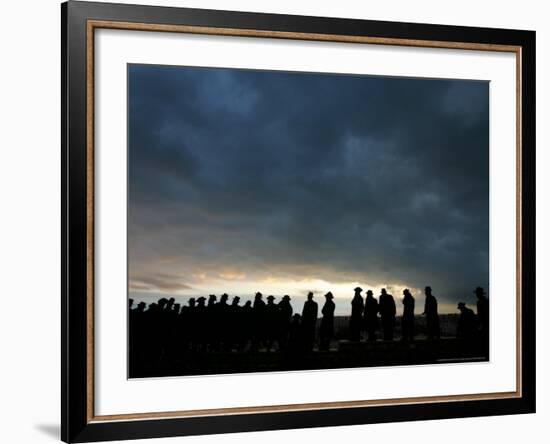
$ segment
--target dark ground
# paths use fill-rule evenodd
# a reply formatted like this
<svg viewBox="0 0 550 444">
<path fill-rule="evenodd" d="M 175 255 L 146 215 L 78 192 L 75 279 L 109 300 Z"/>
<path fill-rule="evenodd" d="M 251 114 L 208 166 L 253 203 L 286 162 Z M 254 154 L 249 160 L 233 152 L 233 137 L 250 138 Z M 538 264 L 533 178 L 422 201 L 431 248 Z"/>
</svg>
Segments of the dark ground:
<svg viewBox="0 0 550 444">
<path fill-rule="evenodd" d="M 489 357 L 488 342 L 478 338 L 471 340 L 457 339 L 455 335 L 457 315 L 440 315 L 442 339 L 436 340 L 427 340 L 425 333 L 425 320 L 419 316 L 415 323 L 417 333 L 414 342 L 404 342 L 400 340 L 400 317 L 396 323 L 396 337 L 394 341 L 351 342 L 347 340 L 349 317 L 335 317 L 335 339 L 331 341 L 329 351 L 319 351 L 317 344 L 311 352 L 299 352 L 295 351 L 279 352 L 275 344 L 269 352 L 264 346 L 254 352 L 248 348 L 242 351 L 200 351 L 182 350 L 170 358 L 165 355 L 162 359 L 130 366 L 129 378 L 198 375 L 227 374 L 258 372 L 304 370 L 349 368 L 406 365 L 414 365 L 488 361 Z"/>
</svg>

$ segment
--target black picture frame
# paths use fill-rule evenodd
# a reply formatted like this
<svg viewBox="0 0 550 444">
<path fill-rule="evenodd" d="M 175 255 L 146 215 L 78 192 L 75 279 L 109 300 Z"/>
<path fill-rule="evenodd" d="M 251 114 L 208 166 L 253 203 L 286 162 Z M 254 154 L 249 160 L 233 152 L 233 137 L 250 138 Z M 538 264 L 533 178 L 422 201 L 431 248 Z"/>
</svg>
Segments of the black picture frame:
<svg viewBox="0 0 550 444">
<path fill-rule="evenodd" d="M 313 17 L 115 4 L 70 1 L 61 5 L 62 102 L 62 157 L 61 174 L 62 196 L 62 331 L 61 437 L 64 442 L 82 442 L 314 427 L 530 413 L 535 412 L 535 93 L 535 32 L 528 31 Z M 241 413 L 225 415 L 97 421 L 90 415 L 89 376 L 93 371 L 88 358 L 90 336 L 93 332 L 93 321 L 90 317 L 88 298 L 90 273 L 88 267 L 90 259 L 88 221 L 90 216 L 87 147 L 89 143 L 87 95 L 87 79 L 90 74 L 87 58 L 87 25 L 90 20 L 169 25 L 177 25 L 339 36 L 367 36 L 373 38 L 439 42 L 457 42 L 488 45 L 511 45 L 520 48 L 521 104 L 521 191 L 520 196 L 521 236 L 521 276 L 520 287 L 521 295 L 521 395 L 510 398 L 379 405 L 360 407 L 338 407 L 290 411 Z"/>
</svg>

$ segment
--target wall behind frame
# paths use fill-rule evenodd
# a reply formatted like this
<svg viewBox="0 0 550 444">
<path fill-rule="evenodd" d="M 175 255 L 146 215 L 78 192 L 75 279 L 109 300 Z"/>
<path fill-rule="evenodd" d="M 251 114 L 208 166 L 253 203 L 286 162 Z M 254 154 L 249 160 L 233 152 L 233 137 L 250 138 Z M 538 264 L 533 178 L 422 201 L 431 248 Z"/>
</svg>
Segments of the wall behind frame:
<svg viewBox="0 0 550 444">
<path fill-rule="evenodd" d="M 0 369 L 0 414 L 3 418 L 1 436 L 7 443 L 38 443 L 57 442 L 59 433 L 59 381 L 60 203 L 60 102 L 60 25 L 59 0 L 30 0 L 25 2 L 9 2 L 2 6 L 2 16 L 6 18 L 0 30 L 2 65 L 0 72 L 0 271 L 0 336 L 2 340 L 2 365 Z M 542 80 L 550 78 L 550 31 L 548 27 L 549 7 L 537 0 L 512 1 L 466 0 L 453 4 L 432 0 L 377 2 L 359 2 L 351 0 L 332 2 L 277 0 L 224 0 L 160 1 L 118 0 L 119 3 L 142 3 L 159 5 L 416 22 L 527 29 L 537 30 L 537 182 L 538 187 L 537 212 L 538 336 L 537 343 L 538 413 L 534 415 L 359 426 L 155 440 L 150 442 L 161 443 L 179 442 L 208 444 L 221 443 L 272 443 L 305 441 L 320 443 L 344 442 L 348 443 L 381 442 L 388 444 L 410 442 L 458 444 L 488 439 L 502 443 L 516 443 L 530 436 L 544 435 L 550 415 L 550 382 L 541 375 L 550 374 L 550 352 L 546 343 L 550 335 L 550 327 L 542 315 L 550 309 L 544 277 L 550 265 L 550 234 L 543 228 L 550 226 L 550 202 L 544 190 L 550 189 L 550 152 L 550 130 L 543 124 L 550 119 L 550 86 Z"/>
</svg>

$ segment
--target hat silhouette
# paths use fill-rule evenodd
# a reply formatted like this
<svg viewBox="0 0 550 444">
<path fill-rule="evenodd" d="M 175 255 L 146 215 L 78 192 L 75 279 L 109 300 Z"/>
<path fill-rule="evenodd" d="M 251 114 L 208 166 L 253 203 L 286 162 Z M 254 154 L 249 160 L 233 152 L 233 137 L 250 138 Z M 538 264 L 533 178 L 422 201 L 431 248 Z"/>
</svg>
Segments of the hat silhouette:
<svg viewBox="0 0 550 444">
<path fill-rule="evenodd" d="M 325 298 L 329 299 L 333 299 L 334 298 L 332 293 L 329 290 L 329 292 L 325 294 Z"/>
<path fill-rule="evenodd" d="M 360 292 L 364 290 L 360 287 L 357 287 L 353 290 L 356 292 Z"/>
</svg>

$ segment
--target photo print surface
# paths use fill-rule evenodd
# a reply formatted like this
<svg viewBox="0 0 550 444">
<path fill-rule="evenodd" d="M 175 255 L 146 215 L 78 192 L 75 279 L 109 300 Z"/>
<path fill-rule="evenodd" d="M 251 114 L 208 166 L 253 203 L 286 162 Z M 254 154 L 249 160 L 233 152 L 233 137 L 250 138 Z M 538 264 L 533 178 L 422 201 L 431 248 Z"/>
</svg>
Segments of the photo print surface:
<svg viewBox="0 0 550 444">
<path fill-rule="evenodd" d="M 480 81 L 130 64 L 128 68 L 128 277 L 129 335 L 128 374 L 132 378 L 406 365 L 426 365 L 489 360 L 489 82 Z"/>
</svg>

